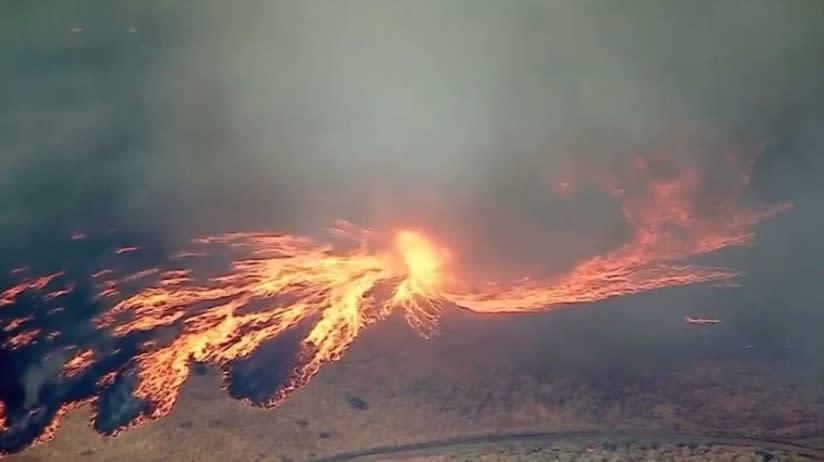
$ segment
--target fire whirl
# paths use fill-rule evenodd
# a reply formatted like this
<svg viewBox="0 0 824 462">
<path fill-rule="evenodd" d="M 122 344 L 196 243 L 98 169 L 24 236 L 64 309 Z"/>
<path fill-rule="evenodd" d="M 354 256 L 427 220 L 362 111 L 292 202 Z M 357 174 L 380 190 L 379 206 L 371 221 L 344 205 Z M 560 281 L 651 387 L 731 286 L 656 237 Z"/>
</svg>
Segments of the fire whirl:
<svg viewBox="0 0 824 462">
<path fill-rule="evenodd" d="M 786 203 L 758 210 L 742 207 L 740 197 L 750 175 L 740 173 L 714 201 L 713 214 L 699 213 L 694 199 L 705 185 L 699 170 L 687 167 L 663 178 L 654 177 L 643 160 L 634 163 L 633 179 L 646 178 L 640 191 L 627 188 L 614 178 L 599 183 L 621 206 L 626 221 L 634 230 L 630 241 L 611 252 L 582 261 L 565 273 L 546 279 L 480 282 L 460 273 L 458 259 L 439 240 L 407 228 L 388 235 L 340 222 L 330 230 L 333 238 L 346 246 L 320 242 L 303 236 L 254 232 L 202 237 L 168 259 L 171 268 L 155 268 L 124 274 L 113 268 L 101 268 L 88 277 L 98 304 L 103 307 L 91 325 L 108 336 L 107 345 L 120 345 L 119 340 L 137 339 L 133 354 L 124 353 L 124 348 L 60 344 L 66 356 L 60 376 L 52 380 L 72 382 L 97 373 L 91 393 L 71 393 L 54 398 L 59 404 L 48 411 L 35 407 L 12 412 L 7 402 L 0 401 L 0 441 L 7 437 L 13 450 L 52 438 L 61 416 L 69 409 L 89 403 L 100 411 L 102 396 L 112 387 L 132 383 L 131 394 L 144 404 L 134 416 L 111 431 L 165 416 L 171 411 L 194 362 L 211 363 L 226 372 L 238 361 L 247 358 L 262 345 L 297 329 L 301 334 L 297 364 L 263 404 L 273 407 L 311 379 L 325 363 L 340 359 L 363 329 L 399 310 L 413 329 L 425 336 L 433 332 L 444 305 L 485 313 L 538 311 L 565 305 L 584 303 L 661 288 L 701 283 L 729 283 L 736 274 L 735 270 L 684 263 L 689 258 L 728 247 L 751 244 L 755 224 L 789 207 Z M 11 274 L 14 285 L 0 293 L 0 314 L 25 295 L 56 303 L 74 290 L 60 272 L 36 277 L 21 267 Z M 23 316 L 4 318 L 2 326 L 7 338 L 4 348 L 12 351 L 49 340 Z M 199 261 L 212 255 L 231 256 L 229 267 L 212 276 L 197 270 Z M 131 243 L 114 251 L 124 259 L 141 248 Z M 576 186 L 575 178 L 566 178 L 561 191 L 566 198 Z M 17 434 L 30 434 L 30 439 L 18 439 Z M 110 359 L 126 355 L 121 363 Z M 165 340 L 160 332 L 174 333 Z"/>
</svg>

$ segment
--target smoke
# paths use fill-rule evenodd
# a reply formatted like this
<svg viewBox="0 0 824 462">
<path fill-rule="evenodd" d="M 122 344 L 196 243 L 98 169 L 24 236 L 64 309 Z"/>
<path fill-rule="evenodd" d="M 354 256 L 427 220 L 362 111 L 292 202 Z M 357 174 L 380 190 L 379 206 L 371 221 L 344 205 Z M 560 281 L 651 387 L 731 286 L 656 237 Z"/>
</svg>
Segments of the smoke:
<svg viewBox="0 0 824 462">
<path fill-rule="evenodd" d="M 724 151 L 762 146 L 753 193 L 762 201 L 799 200 L 817 186 L 820 110 L 809 102 L 821 94 L 821 74 L 815 59 L 820 48 L 822 7 L 815 2 L 781 5 L 770 2 L 695 2 L 685 4 L 639 1 L 613 5 L 596 2 L 521 2 L 512 5 L 494 1 L 406 2 L 395 4 L 367 0 L 330 5 L 324 2 L 256 2 L 240 9 L 215 1 L 194 10 L 170 12 L 173 37 L 162 49 L 147 90 L 151 101 L 151 152 L 134 206 L 163 229 L 263 227 L 288 228 L 313 233 L 337 217 L 376 227 L 429 226 L 461 254 L 486 268 L 507 260 L 515 266 L 556 270 L 625 241 L 629 232 L 620 211 L 606 193 L 590 192 L 563 203 L 552 190 L 570 167 L 611 172 L 634 156 L 667 148 L 679 165 L 696 164 L 708 173 L 719 169 Z M 703 202 L 716 200 L 709 191 Z"/>
<path fill-rule="evenodd" d="M 57 354 L 47 358 L 44 362 L 31 364 L 25 372 L 22 377 L 24 393 L 24 407 L 28 409 L 38 404 L 41 387 L 49 381 L 53 379 L 60 373 L 67 358 L 65 354 Z"/>
<path fill-rule="evenodd" d="M 821 6 L 816 2 L 693 2 L 685 4 L 638 1 L 613 5 L 594 2 L 520 2 L 514 6 L 493 1 L 405 2 L 398 4 L 364 0 L 347 3 L 256 1 L 239 8 L 213 0 L 195 8 L 148 2 L 143 6 L 118 7 L 99 2 L 78 2 L 58 13 L 20 3 L 13 27 L 7 89 L 15 103 L 3 118 L 3 222 L 36 224 L 48 216 L 114 215 L 107 219 L 174 232 L 272 226 L 315 229 L 340 216 L 367 224 L 404 220 L 410 208 L 477 222 L 482 229 L 513 220 L 525 222 L 549 201 L 547 179 L 571 155 L 597 164 L 626 153 L 632 154 L 688 124 L 726 136 L 773 144 L 772 134 L 807 137 L 795 150 L 807 161 L 782 160 L 787 175 L 806 173 L 817 124 L 803 104 L 821 90 L 815 60 L 820 42 Z M 600 147 L 597 152 L 569 148 L 581 140 Z M 785 121 L 806 110 L 795 124 Z"/>
</svg>

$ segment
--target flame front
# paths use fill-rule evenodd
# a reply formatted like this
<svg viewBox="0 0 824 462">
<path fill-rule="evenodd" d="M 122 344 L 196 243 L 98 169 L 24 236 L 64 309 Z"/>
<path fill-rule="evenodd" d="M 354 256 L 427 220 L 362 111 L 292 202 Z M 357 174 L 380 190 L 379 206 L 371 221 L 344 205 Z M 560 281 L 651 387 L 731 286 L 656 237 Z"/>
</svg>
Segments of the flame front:
<svg viewBox="0 0 824 462">
<path fill-rule="evenodd" d="M 262 233 L 235 233 L 201 238 L 168 259 L 170 265 L 186 264 L 214 253 L 235 255 L 229 268 L 213 277 L 197 274 L 193 268 L 150 269 L 126 275 L 107 267 L 92 274 L 99 303 L 111 306 L 93 320 L 97 328 L 121 339 L 136 333 L 151 333 L 166 329 L 175 333 L 167 342 L 154 335 L 140 345 L 136 356 L 97 382 L 102 389 L 112 385 L 115 374 L 137 378 L 134 395 L 149 404 L 147 411 L 129 423 L 162 417 L 171 411 L 194 361 L 212 364 L 226 371 L 236 361 L 250 356 L 262 345 L 292 330 L 302 332 L 297 365 L 264 404 L 277 405 L 292 391 L 307 383 L 326 362 L 339 360 L 364 328 L 400 309 L 411 327 L 424 336 L 432 334 L 443 306 L 451 305 L 478 312 L 515 312 L 543 310 L 565 304 L 584 303 L 666 287 L 709 282 L 727 282 L 737 274 L 730 269 L 682 263 L 686 258 L 753 241 L 753 225 L 789 206 L 781 205 L 760 210 L 743 210 L 736 201 L 737 189 L 716 200 L 721 213 L 708 220 L 696 212 L 692 199 L 702 180 L 695 169 L 686 169 L 671 178 L 651 180 L 642 193 L 634 194 L 607 181 L 605 188 L 621 205 L 627 223 L 635 229 L 631 241 L 611 252 L 582 261 L 566 273 L 544 280 L 519 279 L 478 283 L 456 273 L 452 254 L 428 235 L 408 229 L 395 232 L 390 246 L 374 246 L 380 233 L 341 222 L 330 231 L 354 244 L 346 251 L 302 236 Z M 62 272 L 40 277 L 28 276 L 24 268 L 12 273 L 17 283 L 0 294 L 0 308 L 14 303 L 21 294 L 46 291 L 44 298 L 58 299 L 72 290 L 68 284 L 60 284 Z M 11 335 L 5 348 L 21 348 L 40 335 L 21 318 L 4 321 L 3 329 Z M 77 348 L 64 367 L 62 378 L 69 380 L 93 366 L 97 357 L 92 348 Z M 99 398 L 66 401 L 37 441 L 49 440 L 64 409 Z M 12 427 L 5 404 L 0 400 L 0 430 Z M 125 258 L 140 248 L 131 244 L 114 251 Z M 564 181 L 563 196 L 569 195 L 574 183 Z M 647 166 L 641 161 L 635 166 L 642 171 Z M 740 175 L 742 185 L 749 176 Z"/>
<path fill-rule="evenodd" d="M 485 312 L 513 312 L 543 310 L 557 305 L 592 302 L 615 296 L 629 295 L 658 288 L 700 283 L 728 281 L 738 273 L 728 268 L 702 266 L 679 263 L 691 257 L 712 252 L 730 246 L 750 245 L 754 239 L 753 227 L 761 221 L 791 207 L 785 203 L 757 210 L 739 209 L 735 202 L 740 192 L 737 188 L 728 195 L 715 198 L 717 210 L 723 213 L 720 218 L 703 219 L 697 214 L 692 198 L 701 186 L 699 172 L 694 169 L 686 169 L 667 180 L 653 180 L 649 184 L 645 195 L 632 196 L 610 184 L 605 186 L 615 198 L 623 200 L 622 209 L 626 221 L 633 227 L 634 233 L 630 242 L 612 252 L 583 261 L 567 273 L 547 281 L 523 281 L 519 284 L 505 283 L 489 283 L 482 286 L 466 287 L 450 295 L 450 300 L 458 305 Z"/>
<path fill-rule="evenodd" d="M 325 362 L 338 360 L 363 328 L 389 314 L 394 306 L 406 307 L 411 324 L 424 328 L 431 323 L 435 306 L 439 262 L 424 237 L 409 230 L 398 233 L 396 255 L 373 254 L 363 247 L 336 254 L 331 247 L 290 235 L 246 234 L 239 233 L 200 239 L 202 244 L 223 244 L 248 250 L 252 257 L 235 261 L 229 273 L 199 283 L 181 276 L 179 269 L 163 273 L 157 286 L 127 297 L 98 319 L 98 325 L 123 336 L 137 330 L 149 330 L 182 322 L 181 332 L 170 344 L 149 350 L 135 359 L 140 382 L 135 394 L 153 404 L 150 417 L 161 417 L 171 410 L 181 386 L 189 375 L 189 365 L 192 360 L 223 366 L 234 360 L 245 358 L 263 343 L 309 320 L 315 323 L 301 343 L 301 364 L 266 404 L 275 405 L 291 391 L 307 382 Z M 395 284 L 393 296 L 386 301 L 376 300 L 374 291 Z M 253 303 L 264 305 L 253 310 L 243 310 Z M 402 268 L 392 263 L 397 258 L 406 263 Z M 129 315 L 127 321 L 119 320 L 124 312 Z"/>
<path fill-rule="evenodd" d="M 448 253 L 435 247 L 424 235 L 411 231 L 401 231 L 395 237 L 395 246 L 398 252 L 402 257 L 404 265 L 403 271 L 405 275 L 394 290 L 390 305 L 403 308 L 407 320 L 412 327 L 421 334 L 425 336 L 429 334 L 437 321 L 441 306 L 446 299 L 442 292 L 443 288 Z"/>
</svg>

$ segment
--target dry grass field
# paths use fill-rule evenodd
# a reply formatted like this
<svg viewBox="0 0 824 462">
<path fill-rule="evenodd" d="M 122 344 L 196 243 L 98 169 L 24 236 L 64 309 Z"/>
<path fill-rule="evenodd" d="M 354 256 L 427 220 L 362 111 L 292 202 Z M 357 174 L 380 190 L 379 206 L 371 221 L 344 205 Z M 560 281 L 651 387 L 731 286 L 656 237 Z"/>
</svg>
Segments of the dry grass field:
<svg viewBox="0 0 824 462">
<path fill-rule="evenodd" d="M 516 446 L 497 448 L 493 450 L 473 451 L 457 451 L 451 454 L 398 459 L 383 459 L 387 460 L 402 460 L 406 462 L 503 462 L 530 461 L 589 462 L 697 462 L 705 461 L 722 462 L 764 462 L 768 461 L 801 462 L 814 460 L 783 451 L 769 451 L 731 446 L 698 446 L 694 447 L 670 445 L 663 445 L 652 448 L 640 446 L 623 446 L 615 448 L 611 445 L 594 447 L 566 445 L 548 447 L 533 445 L 531 446 Z"/>
<path fill-rule="evenodd" d="M 54 440 L 9 457 L 9 462 L 82 461 L 307 461 L 359 450 L 478 435 L 491 435 L 523 431 L 568 432 L 576 431 L 645 433 L 716 434 L 796 442 L 808 447 L 824 448 L 824 388 L 821 365 L 791 372 L 778 371 L 772 362 L 726 359 L 701 359 L 673 367 L 643 368 L 603 368 L 579 356 L 588 367 L 573 367 L 547 351 L 558 340 L 533 333 L 519 321 L 493 320 L 454 315 L 444 323 L 441 334 L 427 341 L 416 337 L 400 321 L 389 321 L 363 334 L 343 361 L 329 365 L 308 385 L 274 410 L 251 408 L 227 397 L 215 370 L 192 376 L 170 417 L 128 430 L 113 439 L 100 436 L 89 428 L 90 409 L 78 409 L 67 414 Z M 591 441 L 502 443 L 494 447 L 458 446 L 416 455 L 388 454 L 362 460 L 640 460 L 720 460 L 741 461 L 792 460 L 790 451 L 681 441 L 646 443 L 641 439 L 614 443 L 597 439 Z M 266 351 L 261 353 L 253 365 L 258 376 L 267 373 Z"/>
</svg>

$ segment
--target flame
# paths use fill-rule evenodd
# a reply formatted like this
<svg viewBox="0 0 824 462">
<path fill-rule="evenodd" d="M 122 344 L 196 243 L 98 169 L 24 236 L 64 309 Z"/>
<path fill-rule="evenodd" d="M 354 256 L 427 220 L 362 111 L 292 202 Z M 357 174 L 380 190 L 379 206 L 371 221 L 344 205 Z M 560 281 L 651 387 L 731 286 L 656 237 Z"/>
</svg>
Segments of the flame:
<svg viewBox="0 0 824 462">
<path fill-rule="evenodd" d="M 91 403 L 93 399 L 84 399 L 67 403 L 59 408 L 41 434 L 37 435 L 32 444 L 38 444 L 45 443 L 53 439 L 63 416 L 70 411 L 74 409 L 79 408 Z"/>
<path fill-rule="evenodd" d="M 135 245 L 127 245 L 129 246 L 124 246 L 117 249 L 115 250 L 115 254 L 120 255 L 134 252 L 140 249 L 140 247 Z"/>
<path fill-rule="evenodd" d="M 25 279 L 21 282 L 7 289 L 0 293 L 0 309 L 4 306 L 12 304 L 17 298 L 21 294 L 27 291 L 38 291 L 42 290 L 54 280 L 65 273 L 61 271 L 58 272 L 39 277 L 29 279 Z M 20 271 L 14 270 L 12 274 L 20 274 Z"/>
<path fill-rule="evenodd" d="M 449 253 L 444 249 L 439 249 L 421 233 L 406 230 L 398 233 L 395 237 L 395 246 L 402 257 L 405 265 L 407 275 L 396 287 L 393 294 L 391 304 L 403 308 L 406 318 L 410 325 L 423 336 L 427 336 L 437 320 L 440 312 L 440 306 L 446 299 L 442 292 L 445 276 L 444 271 L 449 258 Z"/>
<path fill-rule="evenodd" d="M 189 367 L 192 360 L 225 366 L 252 353 L 261 344 L 310 319 L 318 320 L 302 342 L 301 355 L 303 362 L 267 404 L 274 405 L 314 376 L 325 362 L 339 359 L 364 327 L 388 315 L 396 305 L 405 308 L 409 323 L 422 331 L 430 327 L 437 316 L 442 260 L 438 251 L 422 234 L 402 230 L 396 235 L 394 252 L 374 254 L 364 247 L 341 253 L 334 253 L 332 248 L 301 237 L 258 233 L 240 233 L 202 238 L 196 242 L 246 248 L 253 257 L 235 261 L 230 272 L 199 284 L 193 283 L 187 271 L 177 269 L 162 273 L 157 285 L 122 300 L 96 320 L 98 326 L 111 329 L 116 336 L 124 336 L 132 332 L 150 330 L 182 321 L 182 331 L 170 344 L 143 353 L 134 360 L 140 382 L 134 395 L 153 404 L 148 418 L 162 417 L 172 409 L 180 388 L 189 375 Z M 393 284 L 395 288 L 390 299 L 382 302 L 374 297 L 374 290 Z M 240 312 L 255 300 L 266 300 L 268 305 L 254 311 Z M 209 304 L 208 309 L 191 313 L 192 305 Z M 119 320 L 122 313 L 130 314 L 128 321 Z M 295 300 L 288 304 L 280 299 Z M 133 275 L 122 280 L 134 280 Z"/>
<path fill-rule="evenodd" d="M 694 317 L 688 315 L 684 317 L 684 321 L 689 324 L 708 325 L 720 324 L 722 322 L 719 318 L 698 317 Z"/>
<path fill-rule="evenodd" d="M 5 404 L 4 402 L 0 400 L 0 432 L 7 430 L 8 426 L 7 427 L 6 417 Z"/>
<path fill-rule="evenodd" d="M 649 184 L 647 194 L 640 196 L 619 194 L 624 201 L 622 208 L 626 220 L 634 229 L 633 239 L 625 245 L 605 255 L 595 257 L 580 263 L 567 273 L 547 281 L 524 280 L 520 284 L 506 283 L 493 283 L 482 286 L 468 286 L 450 295 L 450 300 L 458 305 L 485 312 L 512 312 L 541 310 L 565 304 L 592 302 L 615 296 L 629 295 L 658 288 L 691 284 L 728 281 L 738 274 L 729 268 L 700 266 L 678 263 L 688 258 L 712 252 L 726 247 L 750 245 L 754 238 L 753 226 L 774 215 L 791 207 L 785 203 L 757 210 L 737 210 L 731 200 L 717 199 L 719 209 L 726 213 L 722 220 L 704 220 L 700 218 L 691 199 L 701 184 L 697 170 L 686 169 L 670 180 L 654 180 Z"/>
<path fill-rule="evenodd" d="M 325 363 L 340 359 L 363 329 L 400 310 L 410 326 L 423 336 L 432 335 L 443 307 L 449 305 L 484 313 L 539 311 L 567 304 L 585 303 L 667 287 L 701 283 L 729 283 L 737 273 L 729 268 L 683 263 L 688 258 L 725 248 L 753 243 L 753 225 L 789 207 L 788 203 L 757 210 L 741 208 L 738 202 L 741 185 L 749 182 L 749 175 L 738 175 L 726 194 L 715 199 L 716 213 L 708 217 L 700 212 L 693 199 L 705 182 L 698 169 L 686 168 L 669 177 L 649 179 L 642 190 L 633 190 L 614 177 L 600 182 L 611 198 L 617 201 L 634 232 L 628 243 L 606 254 L 585 259 L 565 273 L 543 280 L 477 281 L 459 271 L 452 253 L 431 236 L 410 228 L 393 232 L 389 245 L 381 245 L 383 234 L 339 221 L 329 232 L 349 246 L 342 248 L 297 235 L 254 232 L 207 236 L 194 240 L 191 247 L 170 256 L 171 266 L 216 253 L 234 255 L 230 267 L 211 277 L 194 273 L 191 268 L 153 268 L 125 275 L 111 268 L 100 269 L 91 276 L 99 302 L 113 304 L 93 320 L 95 326 L 120 339 L 135 333 L 171 330 L 175 335 L 165 343 L 155 336 L 140 345 L 139 353 L 119 370 L 107 372 L 97 383 L 104 388 L 111 385 L 119 373 L 137 378 L 133 395 L 149 404 L 147 411 L 129 424 L 163 417 L 171 411 L 194 361 L 213 364 L 225 372 L 237 361 L 248 357 L 264 344 L 292 330 L 302 333 L 297 364 L 264 404 L 273 407 L 311 379 Z M 72 287 L 56 283 L 62 272 L 36 278 L 28 276 L 0 294 L 0 307 L 14 303 L 22 293 L 48 290 L 45 299 L 59 297 Z M 63 378 L 70 379 L 93 367 L 97 354 L 90 348 L 77 348 L 64 367 Z M 37 441 L 48 440 L 67 407 L 96 402 L 93 397 L 66 403 Z M 10 340 L 16 349 L 35 339 L 32 329 L 23 329 Z M 632 178 L 649 174 L 648 162 L 636 159 Z M 25 319 L 6 323 L 6 330 L 25 326 Z M 118 255 L 139 249 L 132 244 L 115 250 Z M 574 191 L 572 179 L 563 188 L 565 199 Z M 4 407 L 0 407 L 0 426 L 3 422 Z M 144 285 L 135 291 L 128 288 L 135 284 Z"/>
<path fill-rule="evenodd" d="M 63 375 L 68 378 L 75 376 L 80 373 L 92 364 L 94 357 L 94 351 L 91 349 L 84 349 L 79 351 L 66 362 L 63 368 Z"/>
<path fill-rule="evenodd" d="M 36 328 L 29 330 L 24 330 L 11 336 L 3 342 L 2 347 L 7 349 L 14 350 L 30 344 L 37 339 L 42 332 L 42 329 Z"/>
</svg>

